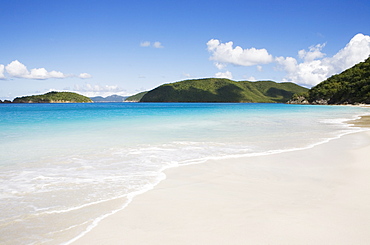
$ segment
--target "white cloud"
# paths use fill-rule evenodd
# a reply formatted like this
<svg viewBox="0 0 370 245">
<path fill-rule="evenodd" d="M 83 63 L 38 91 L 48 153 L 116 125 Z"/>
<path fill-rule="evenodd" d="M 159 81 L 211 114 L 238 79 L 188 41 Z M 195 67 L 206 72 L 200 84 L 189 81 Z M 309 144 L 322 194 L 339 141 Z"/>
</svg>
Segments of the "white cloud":
<svg viewBox="0 0 370 245">
<path fill-rule="evenodd" d="M 333 56 L 324 58 L 325 54 L 321 52 L 325 45 L 326 44 L 320 44 L 310 47 L 308 51 L 304 50 L 300 50 L 298 53 L 299 57 L 304 61 L 299 63 L 294 57 L 278 57 L 275 59 L 279 66 L 288 73 L 287 74 L 284 80 L 293 82 L 304 85 L 313 86 L 333 75 L 341 72 L 368 58 L 370 54 L 370 36 L 360 34 L 356 34 L 346 46 Z"/>
<path fill-rule="evenodd" d="M 249 81 L 257 81 L 257 79 L 255 77 L 251 76 L 246 79 Z"/>
<path fill-rule="evenodd" d="M 62 73 L 63 72 L 56 71 L 53 71 L 49 72 L 49 75 L 54 78 L 64 78 L 69 76 Z"/>
<path fill-rule="evenodd" d="M 81 75 L 80 73 L 78 77 L 83 79 L 87 79 L 93 77 L 89 74 L 87 73 L 81 73 Z"/>
<path fill-rule="evenodd" d="M 307 61 L 312 61 L 316 59 L 324 57 L 326 54 L 321 52 L 321 51 L 325 46 L 327 44 L 323 43 L 325 44 L 318 44 L 314 46 L 309 47 L 309 51 L 304 50 L 300 50 L 298 53 L 299 57 L 304 60 Z"/>
<path fill-rule="evenodd" d="M 1 64 L 0 65 L 0 79 L 5 79 L 4 70 L 5 66 Z"/>
<path fill-rule="evenodd" d="M 141 42 L 140 45 L 142 47 L 149 47 L 151 46 L 155 48 L 164 48 L 164 46 L 160 43 L 162 42 L 157 41 L 152 44 L 150 41 L 143 41 L 145 42 Z"/>
<path fill-rule="evenodd" d="M 224 69 L 227 65 L 223 63 L 221 63 L 215 62 L 214 65 L 220 70 Z"/>
<path fill-rule="evenodd" d="M 64 78 L 67 77 L 67 76 L 60 72 L 54 71 L 49 72 L 44 68 L 35 68 L 30 70 L 32 71 L 28 71 L 27 67 L 23 64 L 17 60 L 16 60 L 14 61 L 13 61 L 5 67 L 6 71 L 10 76 L 15 77 L 21 78 L 36 79 L 60 78 Z"/>
<path fill-rule="evenodd" d="M 261 64 L 265 64 L 273 62 L 273 57 L 268 53 L 266 49 L 255 49 L 257 48 L 244 49 L 239 46 L 233 47 L 233 42 L 222 43 L 216 39 L 212 39 L 207 42 L 207 48 L 211 55 L 210 60 L 216 61 L 215 62 L 216 67 L 220 69 L 224 68 L 227 64 L 231 64 L 241 66 L 251 66 Z"/>
<path fill-rule="evenodd" d="M 156 48 L 164 48 L 160 42 L 157 41 L 153 43 L 153 47 Z"/>
<path fill-rule="evenodd" d="M 53 71 L 50 73 L 44 68 L 38 68 L 36 69 L 31 69 L 31 72 L 26 76 L 27 78 L 38 79 L 45 79 L 53 77 L 52 75 L 56 74 L 60 74 L 60 72 Z M 58 78 L 63 78 L 64 76 L 64 74 L 62 74 L 62 77 L 58 76 Z"/>
<path fill-rule="evenodd" d="M 5 67 L 5 71 L 12 77 L 20 78 L 33 79 L 43 80 L 51 78 L 60 78 L 75 77 L 77 76 L 74 75 L 67 75 L 59 71 L 54 71 L 54 70 L 49 72 L 44 68 L 34 68 L 29 71 L 26 66 L 17 60 L 16 60 L 14 61 L 13 61 Z M 4 79 L 5 78 L 4 71 L 4 66 L 0 64 L 0 79 Z M 76 77 L 78 77 L 83 78 L 90 78 L 91 76 L 90 74 L 86 73 L 81 73 L 81 74 Z"/>
<path fill-rule="evenodd" d="M 219 72 L 215 74 L 215 77 L 218 78 L 223 78 L 232 79 L 233 77 L 231 72 L 229 71 L 225 71 L 227 72 Z"/>
<path fill-rule="evenodd" d="M 329 61 L 333 65 L 331 72 L 333 73 L 337 73 L 349 68 L 358 63 L 364 60 L 369 57 L 370 53 L 370 36 L 365 35 L 361 34 L 356 34 L 350 41 L 346 46 L 331 58 L 327 60 L 324 60 L 326 65 Z"/>
<path fill-rule="evenodd" d="M 328 76 L 328 67 L 322 64 L 321 60 L 315 60 L 307 62 L 303 62 L 299 64 L 295 58 L 289 57 L 283 58 L 285 57 L 276 57 L 276 61 L 287 73 L 283 81 L 288 81 L 304 85 L 308 85 L 310 86 L 315 85 L 326 79 Z"/>
<path fill-rule="evenodd" d="M 17 60 L 16 60 L 14 61 L 13 61 L 5 67 L 6 71 L 10 76 L 17 77 L 25 77 L 29 75 L 29 71 L 27 70 L 26 66 L 21 63 Z"/>
<path fill-rule="evenodd" d="M 145 42 L 141 42 L 140 45 L 142 47 L 148 47 L 152 44 L 148 41 L 143 41 Z"/>
</svg>

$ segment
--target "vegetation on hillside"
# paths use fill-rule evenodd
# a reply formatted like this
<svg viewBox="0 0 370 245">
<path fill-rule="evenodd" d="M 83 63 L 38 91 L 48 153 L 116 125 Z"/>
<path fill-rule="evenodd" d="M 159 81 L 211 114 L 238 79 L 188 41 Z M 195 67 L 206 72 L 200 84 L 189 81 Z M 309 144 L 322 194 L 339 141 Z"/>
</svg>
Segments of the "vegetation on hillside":
<svg viewBox="0 0 370 245">
<path fill-rule="evenodd" d="M 361 62 L 337 75 L 334 75 L 324 81 L 313 87 L 306 93 L 295 94 L 288 103 L 299 104 L 303 104 L 307 103 L 314 104 L 370 104 L 370 57 L 363 62 Z"/>
<path fill-rule="evenodd" d="M 147 91 L 143 92 L 142 92 L 129 97 L 124 100 L 127 102 L 139 102 L 142 98 L 147 92 Z"/>
<path fill-rule="evenodd" d="M 238 82 L 227 79 L 217 78 L 208 78 L 204 79 L 188 80 L 162 85 L 146 93 L 140 100 L 140 102 L 245 102 L 268 103 L 282 103 L 286 102 L 291 98 L 293 94 L 307 91 L 308 89 L 304 88 L 292 83 L 277 83 L 270 81 L 264 81 L 254 82 L 244 81 Z"/>
<path fill-rule="evenodd" d="M 13 100 L 13 103 L 89 103 L 94 102 L 89 98 L 84 96 L 76 93 L 70 92 L 51 92 L 41 95 L 37 95 L 21 97 L 18 97 Z"/>
<path fill-rule="evenodd" d="M 331 77 L 312 88 L 309 92 L 308 100 L 312 103 L 323 101 L 329 104 L 346 104 L 363 103 L 370 104 L 370 57 L 364 61 L 352 67 L 337 75 Z"/>
</svg>

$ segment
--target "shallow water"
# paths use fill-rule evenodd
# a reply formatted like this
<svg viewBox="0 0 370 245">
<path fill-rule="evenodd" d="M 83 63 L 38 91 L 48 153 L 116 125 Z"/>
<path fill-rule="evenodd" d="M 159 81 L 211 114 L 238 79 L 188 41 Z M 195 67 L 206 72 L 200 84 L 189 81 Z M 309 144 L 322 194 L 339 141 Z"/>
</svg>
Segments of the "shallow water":
<svg viewBox="0 0 370 245">
<path fill-rule="evenodd" d="M 324 106 L 268 104 L 158 103 L 96 103 L 93 104 L 0 104 L 0 244 L 59 244 L 68 241 L 90 229 L 102 218 L 126 206 L 135 195 L 150 189 L 165 178 L 164 169 L 181 165 L 199 163 L 211 159 L 269 154 L 310 147 L 348 133 L 355 132 L 362 129 L 350 127 L 344 122 L 370 112 L 367 108 L 338 106 Z"/>
</svg>

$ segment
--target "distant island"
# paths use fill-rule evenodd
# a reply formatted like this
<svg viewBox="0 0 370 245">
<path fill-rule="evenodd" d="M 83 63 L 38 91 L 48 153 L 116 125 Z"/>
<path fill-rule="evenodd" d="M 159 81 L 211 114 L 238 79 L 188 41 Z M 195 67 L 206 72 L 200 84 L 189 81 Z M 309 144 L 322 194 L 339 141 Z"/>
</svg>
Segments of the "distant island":
<svg viewBox="0 0 370 245">
<path fill-rule="evenodd" d="M 295 104 L 360 104 L 370 104 L 370 57 L 363 62 L 361 62 L 337 75 L 334 75 L 315 86 L 310 89 L 309 91 L 295 94 L 288 103 Z"/>
<path fill-rule="evenodd" d="M 12 103 L 12 101 L 8 100 L 3 100 L 5 101 L 0 100 L 0 104 L 3 103 Z"/>
<path fill-rule="evenodd" d="M 58 92 L 52 91 L 54 92 L 49 92 L 45 94 L 20 97 L 15 98 L 12 103 L 92 103 L 93 101 L 89 98 L 79 94 L 71 92 Z"/>
<path fill-rule="evenodd" d="M 150 91 L 141 93 L 127 98 L 126 101 L 153 102 L 235 102 L 258 103 L 285 103 L 294 95 L 292 94 L 307 92 L 308 89 L 293 83 L 278 83 L 271 81 L 257 81 L 259 82 L 242 81 L 238 82 L 222 78 L 206 78 L 204 79 L 200 79 L 188 80 L 172 83 L 162 85 Z"/>
<path fill-rule="evenodd" d="M 114 95 L 110 95 L 112 96 L 102 97 L 103 96 L 90 97 L 90 98 L 93 102 L 100 103 L 117 102 L 123 102 L 130 96 L 124 96 Z"/>
</svg>

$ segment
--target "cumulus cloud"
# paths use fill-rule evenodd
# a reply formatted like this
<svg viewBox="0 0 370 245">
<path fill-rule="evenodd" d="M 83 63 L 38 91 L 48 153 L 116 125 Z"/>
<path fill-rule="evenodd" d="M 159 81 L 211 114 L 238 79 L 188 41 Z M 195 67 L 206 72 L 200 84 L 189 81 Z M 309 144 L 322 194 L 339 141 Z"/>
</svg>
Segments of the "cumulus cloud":
<svg viewBox="0 0 370 245">
<path fill-rule="evenodd" d="M 287 72 L 287 74 L 283 81 L 289 81 L 309 86 L 313 86 L 333 75 L 341 72 L 368 58 L 370 54 L 370 36 L 360 34 L 356 34 L 347 45 L 333 56 L 332 57 L 328 57 L 320 51 L 325 47 L 325 44 L 319 44 L 315 46 L 311 46 L 308 50 L 299 50 L 298 55 L 302 60 L 302 62 L 298 62 L 294 57 L 280 57 L 274 58 L 281 69 Z"/>
<path fill-rule="evenodd" d="M 29 75 L 29 72 L 25 65 L 24 65 L 17 60 L 16 60 L 14 61 L 13 61 L 9 64 L 5 68 L 7 72 L 10 76 L 17 77 L 25 77 Z"/>
<path fill-rule="evenodd" d="M 215 77 L 218 78 L 223 78 L 232 79 L 233 77 L 231 72 L 229 71 L 225 71 L 227 72 L 219 72 L 215 74 Z"/>
<path fill-rule="evenodd" d="M 141 42 L 140 45 L 142 47 L 147 47 L 160 48 L 164 48 L 164 47 L 161 42 L 157 41 L 153 43 L 152 43 L 149 41 L 143 41 L 145 42 Z"/>
<path fill-rule="evenodd" d="M 211 55 L 210 60 L 215 61 L 216 68 L 223 69 L 227 64 L 231 64 L 239 66 L 250 66 L 269 63 L 273 62 L 273 56 L 268 53 L 266 49 L 255 49 L 257 48 L 244 49 L 239 46 L 233 47 L 233 42 L 222 43 L 216 39 L 212 39 L 207 42 L 207 48 Z"/>
<path fill-rule="evenodd" d="M 300 50 L 298 53 L 299 57 L 304 60 L 307 61 L 312 61 L 316 59 L 324 57 L 326 54 L 321 52 L 321 51 L 325 46 L 327 44 L 323 43 L 325 44 L 318 44 L 314 46 L 309 47 L 309 49 L 308 51 L 304 50 Z"/>
<path fill-rule="evenodd" d="M 4 68 L 4 65 L 0 65 L 0 79 L 5 79 L 4 70 L 12 77 L 20 78 L 33 79 L 43 80 L 51 78 L 60 78 L 75 77 L 75 75 L 68 75 L 63 73 L 59 71 L 48 71 L 44 68 L 34 68 L 29 71 L 26 66 L 17 60 L 16 60 L 14 61 L 13 61 Z M 86 73 L 82 73 L 76 77 L 85 78 L 90 78 L 91 76 L 90 74 Z"/>
<path fill-rule="evenodd" d="M 331 72 L 334 73 L 340 72 L 351 67 L 356 64 L 364 60 L 369 57 L 370 53 L 370 36 L 361 34 L 356 34 L 350 41 L 346 46 L 331 58 L 327 59 L 325 63 L 331 62 L 333 66 Z"/>
<path fill-rule="evenodd" d="M 49 72 L 44 68 L 34 68 L 36 69 L 31 69 L 31 71 L 23 77 L 25 78 L 36 79 L 40 79 L 42 80 L 50 78 L 63 78 L 68 77 L 61 72 L 57 71 L 53 71 Z"/>
<path fill-rule="evenodd" d="M 30 70 L 32 71 L 28 71 L 27 67 L 23 64 L 17 60 L 13 61 L 5 67 L 6 71 L 10 76 L 15 77 L 21 78 L 36 79 L 60 78 L 63 78 L 68 77 L 62 73 L 57 71 L 53 71 L 49 72 L 44 68 L 35 68 Z"/>
<path fill-rule="evenodd" d="M 89 74 L 87 73 L 81 73 L 81 75 L 80 73 L 78 77 L 83 79 L 87 79 L 93 77 Z"/>
<path fill-rule="evenodd" d="M 5 66 L 0 64 L 0 79 L 5 79 L 4 70 Z"/>
</svg>

